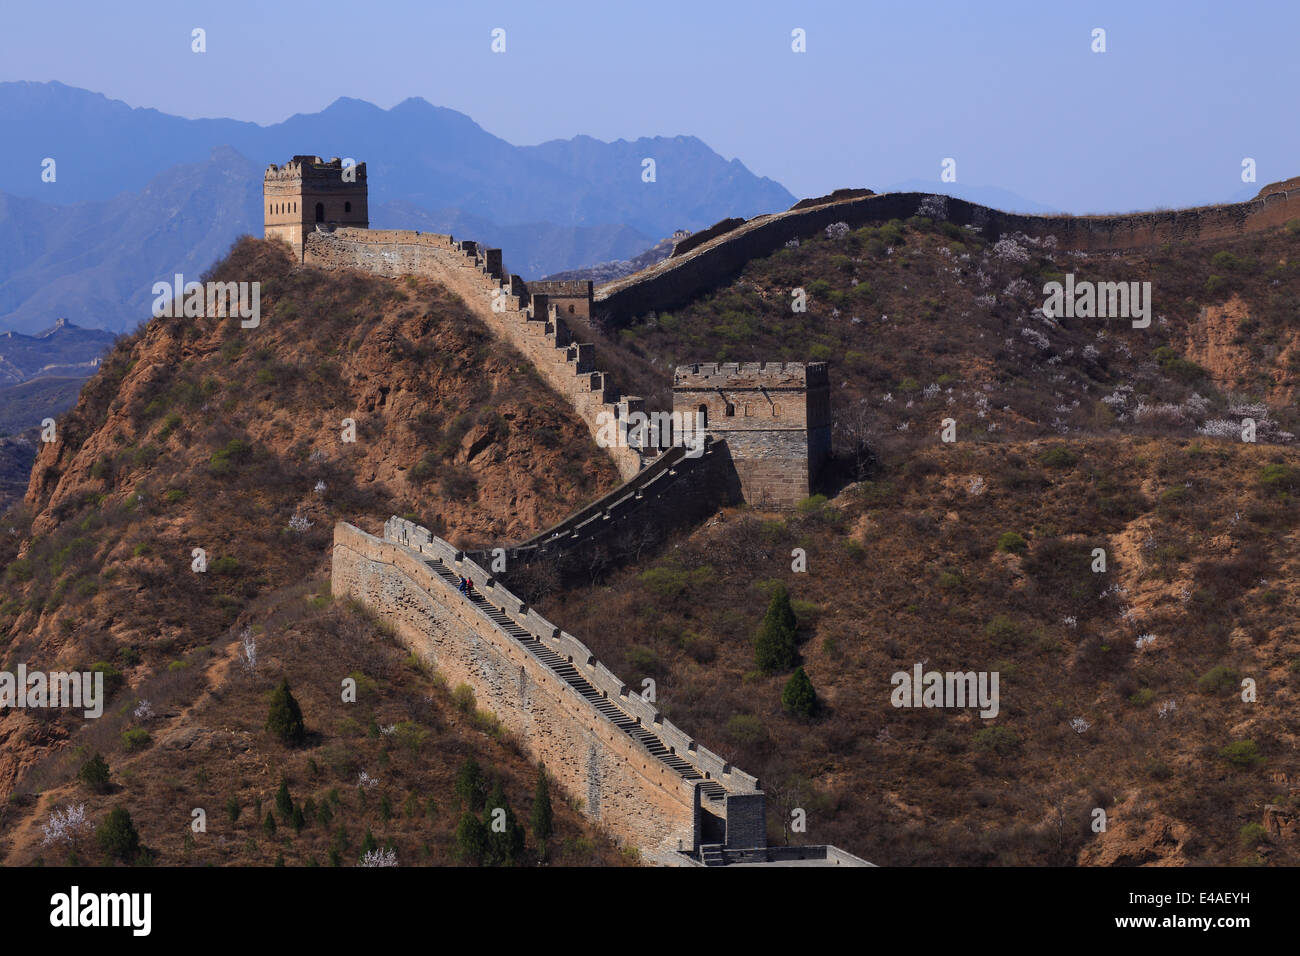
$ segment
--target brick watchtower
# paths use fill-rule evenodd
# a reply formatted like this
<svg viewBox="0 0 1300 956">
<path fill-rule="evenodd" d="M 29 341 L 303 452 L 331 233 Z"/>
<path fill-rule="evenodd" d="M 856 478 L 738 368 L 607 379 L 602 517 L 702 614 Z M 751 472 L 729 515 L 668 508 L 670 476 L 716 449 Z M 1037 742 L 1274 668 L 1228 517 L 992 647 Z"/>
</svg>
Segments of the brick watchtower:
<svg viewBox="0 0 1300 956">
<path fill-rule="evenodd" d="M 365 163 L 345 167 L 337 156 L 327 162 L 316 156 L 298 155 L 282 166 L 269 165 L 264 175 L 264 238 L 282 238 L 292 246 L 298 259 L 302 262 L 305 237 L 318 225 L 369 229 L 366 172 Z"/>
<path fill-rule="evenodd" d="M 809 496 L 831 449 L 828 363 L 768 363 L 704 363 L 677 367 L 674 374 L 674 412 L 693 421 L 698 411 L 704 412 L 706 432 L 713 438 L 726 441 L 745 502 L 759 506 L 789 508 Z"/>
</svg>

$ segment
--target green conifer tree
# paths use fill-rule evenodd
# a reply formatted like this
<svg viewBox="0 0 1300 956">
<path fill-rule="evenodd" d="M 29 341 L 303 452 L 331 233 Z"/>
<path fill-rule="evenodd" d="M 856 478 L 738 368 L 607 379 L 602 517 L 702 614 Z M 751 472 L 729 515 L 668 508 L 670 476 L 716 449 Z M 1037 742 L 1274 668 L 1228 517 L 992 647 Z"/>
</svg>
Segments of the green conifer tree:
<svg viewBox="0 0 1300 956">
<path fill-rule="evenodd" d="M 272 694 L 266 729 L 288 746 L 302 743 L 306 735 L 305 726 L 299 705 L 291 692 L 287 679 L 283 678 Z"/>
<path fill-rule="evenodd" d="M 783 585 L 779 585 L 772 597 L 756 638 L 755 645 L 756 666 L 763 672 L 770 674 L 789 669 L 796 663 L 796 652 L 797 621 L 791 607 L 788 593 Z"/>
<path fill-rule="evenodd" d="M 547 842 L 553 833 L 554 827 L 553 810 L 550 797 L 548 777 L 544 765 L 540 769 L 530 821 L 532 831 L 541 857 L 545 859 Z"/>
<path fill-rule="evenodd" d="M 796 668 L 784 687 L 782 694 L 782 705 L 786 713 L 805 718 L 813 716 L 817 708 L 817 698 L 814 688 L 803 667 Z"/>
</svg>

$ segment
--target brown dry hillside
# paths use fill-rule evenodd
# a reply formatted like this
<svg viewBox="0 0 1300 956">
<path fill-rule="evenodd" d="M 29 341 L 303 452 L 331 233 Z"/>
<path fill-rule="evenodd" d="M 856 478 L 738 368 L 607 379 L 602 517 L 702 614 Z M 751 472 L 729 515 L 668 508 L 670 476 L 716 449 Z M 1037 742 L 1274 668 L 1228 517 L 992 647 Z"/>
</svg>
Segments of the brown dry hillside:
<svg viewBox="0 0 1300 956">
<path fill-rule="evenodd" d="M 668 402 L 667 384 L 674 364 L 704 361 L 830 360 L 833 404 L 842 438 L 864 434 L 879 448 L 905 450 L 933 440 L 942 418 L 954 417 L 963 438 L 988 440 L 1092 434 L 1237 434 L 1242 417 L 1256 418 L 1260 440 L 1290 442 L 1300 425 L 1293 399 L 1300 372 L 1300 222 L 1228 241 L 1171 245 L 1126 255 L 1060 251 L 1050 237 L 1007 236 L 991 243 L 976 230 L 921 216 L 857 229 L 832 230 L 749 263 L 683 309 L 646 315 L 609 335 L 626 351 L 619 370 L 630 390 Z M 1094 282 L 1151 282 L 1151 325 L 1141 330 L 1122 318 L 1045 318 L 1043 286 L 1068 274 Z M 794 289 L 806 292 L 806 312 L 792 311 Z"/>
<path fill-rule="evenodd" d="M 1120 439 L 930 445 L 828 501 L 818 496 L 788 517 L 728 509 L 650 562 L 543 600 L 545 614 L 578 635 L 632 687 L 652 677 L 665 715 L 762 780 L 770 798 L 769 839 L 780 843 L 792 807 L 807 810 L 808 831 L 790 842 L 831 842 L 882 865 L 1300 862 L 1300 774 L 1295 717 L 1300 681 L 1299 459 L 1275 448 L 1216 440 Z M 784 713 L 782 693 L 791 669 L 768 675 L 756 671 L 754 637 L 778 582 L 788 588 L 800 627 L 799 658 L 822 704 L 811 721 Z M 894 708 L 891 676 L 920 662 L 930 671 L 999 671 L 1001 713 L 987 721 L 968 710 Z M 1096 807 L 1110 815 L 1105 834 L 1090 830 Z M 792 571 L 794 549 L 807 552 L 807 572 Z M 1093 573 L 1094 547 L 1108 555 L 1105 573 Z M 1255 681 L 1257 702 L 1241 700 L 1244 678 Z"/>
<path fill-rule="evenodd" d="M 256 620 L 255 605 L 305 581 L 327 577 L 332 526 L 341 519 L 375 531 L 389 514 L 415 514 L 449 534 L 496 539 L 537 531 L 613 485 L 617 476 L 561 399 L 546 390 L 520 356 L 497 345 L 461 303 L 433 284 L 295 269 L 286 248 L 244 239 L 215 270 L 216 279 L 261 281 L 261 326 L 244 330 L 237 319 L 157 318 L 113 350 L 72 411 L 59 420 L 59 441 L 40 450 L 22 511 L 7 516 L 1 538 L 4 569 L 0 624 L 8 638 L 3 665 L 78 670 L 98 666 L 120 685 L 102 726 L 126 724 L 144 689 L 161 680 L 151 704 L 174 715 L 167 727 L 200 733 L 247 733 L 266 775 L 296 764 L 260 739 L 252 713 L 281 671 L 293 683 L 324 681 L 315 718 L 319 747 L 341 746 L 337 700 L 341 666 L 325 650 L 289 653 L 236 693 L 221 678 L 235 652 L 234 635 L 246 627 L 266 627 L 266 641 L 285 643 L 285 634 Z M 46 812 L 22 795 L 67 785 L 77 761 L 60 757 L 28 774 L 48 753 L 82 746 L 83 718 L 11 710 L 0 719 L 0 791 L 18 793 L 27 813 Z M 305 649 L 328 646 L 331 629 L 350 628 L 356 640 L 375 644 L 375 630 L 346 610 L 291 620 Z M 175 756 L 157 747 L 129 760 L 135 780 L 115 801 L 137 806 Z M 376 705 L 351 718 L 365 726 L 412 691 L 411 679 L 382 688 Z M 240 698 L 233 714 L 195 697 L 203 691 Z M 111 736 L 94 742 L 116 766 L 127 744 Z M 470 746 L 460 729 L 426 728 L 462 749 Z M 206 550 L 207 573 L 191 571 L 195 548 Z M 356 421 L 356 442 L 341 441 L 344 418 Z M 159 821 L 137 820 L 149 843 Z M 5 829 L 32 824 L 10 810 Z"/>
</svg>

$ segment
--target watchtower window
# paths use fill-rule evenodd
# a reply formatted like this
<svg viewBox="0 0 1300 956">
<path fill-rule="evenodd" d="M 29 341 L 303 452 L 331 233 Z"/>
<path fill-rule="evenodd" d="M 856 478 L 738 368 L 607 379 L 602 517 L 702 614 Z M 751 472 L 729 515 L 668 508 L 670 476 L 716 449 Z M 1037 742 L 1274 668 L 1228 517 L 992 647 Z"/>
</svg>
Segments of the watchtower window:
<svg viewBox="0 0 1300 956">
<path fill-rule="evenodd" d="M 350 201 L 345 201 L 345 212 L 350 213 L 352 210 Z"/>
<path fill-rule="evenodd" d="M 315 206 L 315 222 L 321 223 L 325 221 L 323 203 L 318 202 Z"/>
<path fill-rule="evenodd" d="M 725 406 L 725 415 L 730 417 L 735 415 L 735 407 L 733 403 L 727 402 Z"/>
<path fill-rule="evenodd" d="M 570 314 L 574 314 L 575 310 L 575 309 L 574 305 L 569 305 L 568 308 L 568 313 Z"/>
<path fill-rule="evenodd" d="M 780 412 L 779 410 L 779 406 L 773 403 L 772 408 L 772 417 L 779 417 Z"/>
</svg>

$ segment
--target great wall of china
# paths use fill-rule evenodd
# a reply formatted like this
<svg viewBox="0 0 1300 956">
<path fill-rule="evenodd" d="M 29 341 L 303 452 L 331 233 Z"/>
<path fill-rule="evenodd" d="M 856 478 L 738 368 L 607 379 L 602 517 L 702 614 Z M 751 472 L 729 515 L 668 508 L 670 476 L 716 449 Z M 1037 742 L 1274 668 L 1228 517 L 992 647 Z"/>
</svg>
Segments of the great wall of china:
<svg viewBox="0 0 1300 956">
<path fill-rule="evenodd" d="M 334 530 L 332 593 L 358 599 L 391 625 L 401 640 L 453 683 L 465 683 L 592 818 L 650 862 L 669 865 L 814 861 L 830 865 L 870 865 L 831 846 L 767 847 L 764 794 L 758 781 L 699 744 L 601 664 L 583 643 L 541 617 L 481 564 L 501 555 L 512 568 L 543 557 L 558 562 L 616 542 L 618 535 L 648 529 L 657 540 L 678 524 L 695 522 L 725 501 L 802 498 L 829 450 L 828 384 L 824 364 L 684 365 L 674 377 L 674 410 L 697 410 L 710 417 L 709 440 L 697 457 L 672 444 L 600 444 L 613 459 L 625 483 L 555 526 L 511 548 L 467 554 L 409 521 L 392 516 L 379 539 L 341 521 Z M 640 397 L 619 395 L 607 375 L 595 369 L 594 345 L 574 342 L 563 315 L 599 316 L 615 323 L 683 302 L 738 270 L 748 260 L 843 220 L 852 226 L 914 216 L 927 194 L 848 191 L 745 222 L 730 219 L 679 244 L 674 256 L 639 274 L 594 289 L 586 282 L 527 282 L 505 271 L 500 251 L 444 235 L 366 228 L 364 163 L 352 189 L 304 187 L 305 178 L 339 176 L 339 162 L 296 156 L 293 163 L 267 169 L 267 237 L 285 238 L 307 267 L 357 270 L 394 278 L 410 275 L 431 277 L 456 294 L 498 339 L 519 350 L 597 436 L 605 416 L 623 423 L 644 408 Z M 1061 245 L 1091 251 L 1138 248 L 1168 241 L 1217 238 L 1284 224 L 1300 207 L 1300 181 L 1265 188 L 1252 203 L 1115 217 L 1029 217 L 947 198 L 947 220 L 981 228 L 989 237 L 1011 232 L 1056 236 Z M 472 595 L 456 589 L 461 575 L 477 583 Z"/>
<path fill-rule="evenodd" d="M 819 199 L 802 201 L 788 210 L 744 220 L 727 219 L 678 243 L 672 256 L 636 274 L 602 284 L 594 293 L 593 313 L 616 326 L 651 311 L 678 307 L 737 272 L 749 260 L 770 254 L 792 239 L 810 237 L 834 222 L 845 222 L 852 227 L 910 218 L 932 194 L 918 193 L 871 194 L 869 190 L 845 190 Z M 946 196 L 947 220 L 961 226 L 976 226 L 990 239 L 1018 231 L 1034 237 L 1054 236 L 1062 247 L 1088 252 L 1129 251 L 1176 241 L 1203 241 L 1233 237 L 1249 232 L 1281 226 L 1300 215 L 1300 177 L 1263 187 L 1255 199 L 1240 203 L 1109 216 L 1034 216 L 1009 213 Z"/>
<path fill-rule="evenodd" d="M 830 846 L 767 847 L 765 797 L 757 779 L 734 767 L 668 721 L 659 710 L 605 667 L 580 640 L 556 627 L 513 594 L 477 562 L 420 526 L 393 516 L 379 539 L 343 522 L 335 526 L 331 576 L 332 594 L 359 600 L 388 622 L 409 649 L 452 683 L 473 687 L 476 703 L 490 710 L 519 740 L 531 758 L 543 763 L 564 792 L 580 801 L 581 810 L 620 841 L 638 849 L 647 861 L 662 865 L 704 865 L 816 861 L 831 865 L 864 865 L 860 859 Z M 461 593 L 456 584 L 462 575 L 475 583 L 474 593 Z"/>
</svg>

